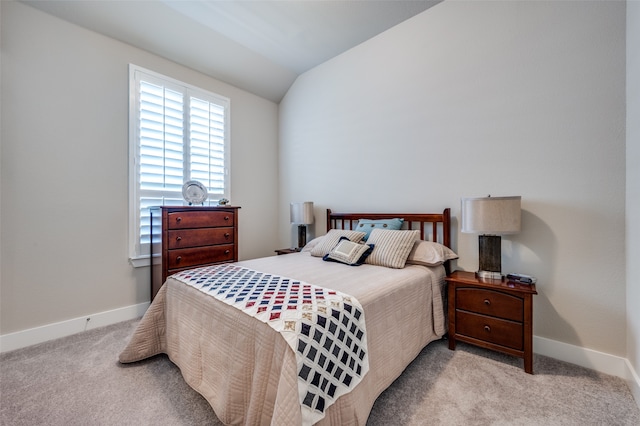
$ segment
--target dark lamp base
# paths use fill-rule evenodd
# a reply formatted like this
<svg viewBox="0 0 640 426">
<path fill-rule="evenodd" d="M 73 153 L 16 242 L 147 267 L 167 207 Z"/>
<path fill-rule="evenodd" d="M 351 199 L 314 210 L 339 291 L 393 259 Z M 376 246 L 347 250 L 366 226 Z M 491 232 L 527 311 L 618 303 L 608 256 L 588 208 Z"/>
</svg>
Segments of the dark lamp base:
<svg viewBox="0 0 640 426">
<path fill-rule="evenodd" d="M 298 248 L 301 249 L 306 245 L 306 225 L 298 225 Z"/>
<path fill-rule="evenodd" d="M 501 237 L 496 235 L 479 235 L 479 266 L 478 270 L 481 272 L 488 272 L 501 274 Z"/>
</svg>

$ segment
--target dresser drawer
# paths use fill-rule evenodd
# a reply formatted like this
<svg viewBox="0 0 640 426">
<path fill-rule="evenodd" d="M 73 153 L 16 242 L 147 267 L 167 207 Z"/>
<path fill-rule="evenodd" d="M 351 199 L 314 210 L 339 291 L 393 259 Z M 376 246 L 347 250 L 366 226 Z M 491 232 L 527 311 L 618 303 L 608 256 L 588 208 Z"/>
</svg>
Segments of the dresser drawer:
<svg viewBox="0 0 640 426">
<path fill-rule="evenodd" d="M 523 350 L 523 328 L 522 323 L 499 319 L 463 311 L 456 311 L 456 333 L 467 336 L 480 340 L 519 350 Z"/>
<path fill-rule="evenodd" d="M 179 211 L 168 213 L 167 228 L 169 229 L 201 228 L 206 227 L 233 227 L 235 222 L 234 213 L 226 211 Z"/>
<path fill-rule="evenodd" d="M 219 263 L 238 262 L 238 236 L 239 206 L 159 206 L 150 208 L 151 228 L 151 244 L 152 256 L 150 256 L 151 268 L 151 296 L 152 300 L 166 280 L 168 276 L 182 270 Z"/>
<path fill-rule="evenodd" d="M 497 291 L 479 288 L 474 288 L 460 287 L 456 289 L 456 308 L 464 310 L 516 321 L 522 322 L 524 313 L 524 303 L 523 299 L 512 295 Z"/>
<path fill-rule="evenodd" d="M 174 249 L 194 247 L 210 245 L 225 244 L 234 243 L 234 228 L 229 228 L 222 227 L 218 228 L 186 229 L 168 231 L 168 245 L 169 249 Z"/>
<path fill-rule="evenodd" d="M 207 264 L 210 263 L 234 261 L 234 244 L 219 245 L 171 250 L 168 251 L 168 269 L 175 269 Z"/>
</svg>

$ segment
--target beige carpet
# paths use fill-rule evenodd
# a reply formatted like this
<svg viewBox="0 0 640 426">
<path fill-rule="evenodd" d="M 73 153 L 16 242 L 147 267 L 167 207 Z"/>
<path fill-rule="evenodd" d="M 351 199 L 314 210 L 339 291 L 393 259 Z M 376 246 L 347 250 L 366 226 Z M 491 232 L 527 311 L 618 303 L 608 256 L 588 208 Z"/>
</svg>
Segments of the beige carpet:
<svg viewBox="0 0 640 426">
<path fill-rule="evenodd" d="M 541 356 L 534 356 L 534 375 L 525 374 L 521 367 L 521 360 L 462 344 L 453 352 L 448 350 L 444 340 L 429 345 L 390 388 L 377 400 L 369 419 L 368 426 L 394 425 L 640 425 L 640 411 L 623 380 Z M 184 383 L 178 369 L 163 355 L 136 364 L 120 365 L 116 360 L 138 321 L 129 321 L 0 355 L 0 425 L 221 425 L 206 401 Z"/>
</svg>

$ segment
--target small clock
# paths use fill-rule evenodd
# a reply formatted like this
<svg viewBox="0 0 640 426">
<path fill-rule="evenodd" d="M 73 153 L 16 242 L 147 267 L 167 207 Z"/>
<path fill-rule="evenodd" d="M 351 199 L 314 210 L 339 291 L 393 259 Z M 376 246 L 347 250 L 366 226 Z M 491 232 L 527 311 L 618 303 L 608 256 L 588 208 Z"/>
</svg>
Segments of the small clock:
<svg viewBox="0 0 640 426">
<path fill-rule="evenodd" d="M 190 205 L 197 204 L 201 204 L 207 199 L 208 195 L 207 189 L 205 188 L 203 184 L 198 181 L 193 180 L 187 182 L 183 185 L 182 190 L 183 197 Z"/>
</svg>

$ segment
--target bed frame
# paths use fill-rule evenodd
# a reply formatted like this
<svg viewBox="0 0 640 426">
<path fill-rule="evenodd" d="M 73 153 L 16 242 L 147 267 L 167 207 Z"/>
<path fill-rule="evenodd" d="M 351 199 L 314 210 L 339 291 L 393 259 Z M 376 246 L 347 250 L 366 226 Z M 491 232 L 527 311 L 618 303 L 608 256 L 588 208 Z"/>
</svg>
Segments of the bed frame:
<svg viewBox="0 0 640 426">
<path fill-rule="evenodd" d="M 420 239 L 441 243 L 451 249 L 451 234 L 450 209 L 446 208 L 442 213 L 336 213 L 331 211 L 331 209 L 327 209 L 327 230 L 332 229 L 340 229 L 355 230 L 359 219 L 365 219 L 374 220 L 381 219 L 404 218 L 403 229 L 420 230 Z M 446 262 L 445 267 L 448 274 L 450 271 L 449 262 Z"/>
<path fill-rule="evenodd" d="M 331 211 L 331 209 L 327 209 L 327 230 L 332 229 L 341 229 L 354 230 L 358 223 L 358 219 L 365 219 L 374 220 L 381 219 L 404 218 L 404 224 L 403 229 L 415 229 L 420 230 L 420 239 L 438 242 L 450 248 L 451 248 L 450 223 L 450 209 L 446 208 L 442 213 L 336 213 Z"/>
</svg>

